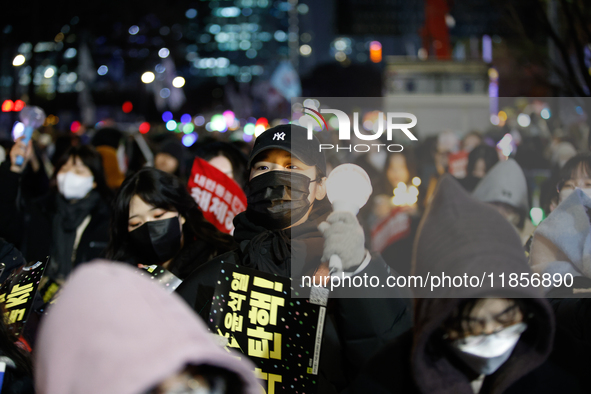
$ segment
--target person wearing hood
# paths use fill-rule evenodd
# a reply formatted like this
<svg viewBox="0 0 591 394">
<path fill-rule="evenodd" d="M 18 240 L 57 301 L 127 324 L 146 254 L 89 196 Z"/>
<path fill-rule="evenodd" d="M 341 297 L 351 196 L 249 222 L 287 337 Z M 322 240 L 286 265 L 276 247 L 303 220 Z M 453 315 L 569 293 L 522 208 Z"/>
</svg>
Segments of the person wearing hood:
<svg viewBox="0 0 591 394">
<path fill-rule="evenodd" d="M 151 167 L 145 167 L 126 179 L 120 189 L 113 204 L 113 214 L 110 229 L 111 235 L 106 258 L 135 265 L 160 265 L 182 280 L 200 265 L 205 263 L 216 256 L 231 250 L 236 246 L 231 236 L 222 233 L 204 218 L 203 214 L 183 183 L 175 176 Z"/>
<path fill-rule="evenodd" d="M 586 392 L 591 391 L 591 385 L 588 380 L 588 372 L 591 367 L 589 356 L 591 349 L 591 337 L 589 327 L 591 319 L 591 301 L 589 297 L 591 293 L 591 228 L 589 214 L 591 210 L 591 165 L 591 155 L 587 153 L 578 155 L 569 160 L 562 169 L 558 185 L 559 197 L 559 204 L 552 212 L 538 227 L 534 235 L 531 248 L 530 261 L 533 270 L 541 275 L 547 275 L 562 282 L 552 281 L 553 286 L 547 288 L 547 295 L 555 312 L 557 328 L 554 351 L 551 357 L 557 363 L 572 371 L 576 380 L 586 388 Z"/>
<path fill-rule="evenodd" d="M 326 161 L 317 138 L 308 141 L 306 128 L 293 125 L 280 125 L 267 130 L 257 138 L 249 159 L 250 179 L 246 186 L 247 210 L 234 218 L 235 231 L 234 236 L 239 245 L 238 249 L 220 256 L 193 272 L 176 291 L 204 318 L 208 320 L 212 297 L 221 267 L 221 262 L 235 264 L 297 280 L 300 275 L 330 275 L 326 255 L 338 254 L 343 263 L 343 271 L 348 275 L 387 275 L 390 271 L 381 258 L 365 250 L 363 230 L 354 214 L 332 210 L 326 196 Z M 410 307 L 408 298 L 402 298 L 402 292 L 395 298 L 369 299 L 337 298 L 329 299 L 328 315 L 321 349 L 318 392 L 328 393 L 341 391 L 369 358 L 384 342 L 395 337 L 410 327 Z M 295 253 L 292 259 L 292 250 L 305 250 L 304 254 Z"/>
<path fill-rule="evenodd" d="M 381 349 L 371 360 L 347 393 L 421 393 L 454 394 L 528 392 L 547 392 L 539 388 L 554 390 L 563 388 L 568 392 L 568 382 L 554 381 L 561 374 L 537 374 L 531 377 L 524 377 L 543 363 L 551 350 L 554 326 L 551 308 L 538 290 L 532 287 L 501 288 L 498 282 L 495 287 L 486 278 L 480 286 L 470 287 L 441 286 L 433 289 L 419 287 L 415 288 L 414 327 Z M 432 202 L 422 219 L 415 244 L 412 275 L 479 276 L 492 274 L 496 278 L 501 274 L 530 274 L 529 268 L 518 237 L 509 224 L 495 209 L 470 197 L 453 177 L 445 175 L 439 183 Z"/>
<path fill-rule="evenodd" d="M 39 394 L 153 394 L 160 393 L 259 394 L 260 390 L 251 363 L 224 349 L 217 343 L 204 325 L 177 295 L 171 294 L 130 267 L 108 261 L 96 260 L 76 270 L 61 291 L 59 299 L 49 310 L 40 330 L 34 359 L 36 388 Z"/>
<path fill-rule="evenodd" d="M 0 213 L 3 223 L 7 221 L 11 223 L 11 229 L 24 229 L 17 234 L 18 241 L 9 240 L 18 246 L 28 262 L 45 260 L 47 256 L 51 257 L 47 274 L 57 280 L 65 279 L 75 266 L 103 255 L 108 242 L 108 231 L 110 212 L 109 205 L 111 194 L 105 182 L 101 156 L 91 147 L 86 145 L 70 147 L 56 164 L 55 169 L 50 181 L 50 191 L 44 196 L 26 203 L 22 210 L 18 209 L 19 184 L 23 169 L 31 158 L 32 150 L 19 139 L 10 152 L 11 161 L 0 168 L 0 182 L 3 192 L 0 201 Z M 16 165 L 16 159 L 20 155 L 25 158 L 23 165 Z"/>
<path fill-rule="evenodd" d="M 523 245 L 527 243 L 533 233 L 535 228 L 528 218 L 529 208 L 527 181 L 522 169 L 514 159 L 509 159 L 498 163 L 491 168 L 491 169 L 478 184 L 472 194 L 477 200 L 488 203 L 497 209 L 513 226 L 519 234 Z"/>
</svg>

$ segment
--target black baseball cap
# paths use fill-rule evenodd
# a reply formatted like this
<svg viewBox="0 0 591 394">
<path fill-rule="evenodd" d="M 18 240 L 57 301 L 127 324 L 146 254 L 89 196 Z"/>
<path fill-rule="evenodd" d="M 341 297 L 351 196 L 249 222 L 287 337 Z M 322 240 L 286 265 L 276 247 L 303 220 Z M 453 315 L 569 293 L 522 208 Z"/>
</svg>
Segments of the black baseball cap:
<svg viewBox="0 0 591 394">
<path fill-rule="evenodd" d="M 287 151 L 307 165 L 312 166 L 316 166 L 319 171 L 326 176 L 326 160 L 324 154 L 320 150 L 320 142 L 314 134 L 311 140 L 307 140 L 307 129 L 303 127 L 291 124 L 283 124 L 268 129 L 257 137 L 248 161 L 248 168 L 251 168 L 254 160 L 261 152 L 272 149 L 281 149 Z"/>
</svg>

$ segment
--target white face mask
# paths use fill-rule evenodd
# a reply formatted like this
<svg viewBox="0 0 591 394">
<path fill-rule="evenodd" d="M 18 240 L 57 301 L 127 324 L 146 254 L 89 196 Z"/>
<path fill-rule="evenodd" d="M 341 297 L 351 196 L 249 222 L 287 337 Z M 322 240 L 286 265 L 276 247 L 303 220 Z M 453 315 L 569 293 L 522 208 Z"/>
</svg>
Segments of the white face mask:
<svg viewBox="0 0 591 394">
<path fill-rule="evenodd" d="M 561 202 L 565 200 L 567 198 L 577 189 L 579 189 L 583 191 L 587 196 L 591 197 L 591 188 L 578 188 L 574 189 L 564 187 L 559 193 L 559 201 Z"/>
<path fill-rule="evenodd" d="M 93 189 L 94 177 L 92 176 L 84 176 L 78 175 L 72 172 L 67 172 L 65 173 L 61 173 L 57 175 L 58 190 L 67 200 L 74 199 L 82 199 Z"/>
<path fill-rule="evenodd" d="M 514 348 L 518 342 L 522 333 L 526 330 L 527 326 L 525 323 L 518 323 L 492 334 L 488 334 L 475 336 L 471 336 L 453 341 L 450 345 L 455 354 L 477 373 L 487 375 L 494 373 L 510 356 Z"/>
</svg>

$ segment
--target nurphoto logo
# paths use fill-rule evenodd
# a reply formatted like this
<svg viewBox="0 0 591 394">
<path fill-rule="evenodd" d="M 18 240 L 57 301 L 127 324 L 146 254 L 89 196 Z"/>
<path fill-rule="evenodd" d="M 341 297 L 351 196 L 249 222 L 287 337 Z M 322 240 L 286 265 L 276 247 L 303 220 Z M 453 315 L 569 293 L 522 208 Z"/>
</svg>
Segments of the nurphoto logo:
<svg viewBox="0 0 591 394">
<path fill-rule="evenodd" d="M 316 123 L 322 129 L 328 130 L 328 124 L 322 114 L 332 114 L 336 117 L 338 124 L 338 137 L 339 141 L 351 141 L 351 123 L 353 126 L 353 133 L 359 139 L 365 141 L 375 141 L 380 139 L 385 131 L 387 141 L 393 141 L 393 134 L 395 130 L 401 130 L 411 141 L 417 141 L 416 136 L 409 130 L 417 125 L 417 119 L 415 115 L 410 113 L 398 112 L 379 113 L 373 135 L 360 132 L 359 121 L 359 112 L 353 112 L 353 122 L 351 122 L 349 116 L 341 110 L 324 108 L 319 111 L 308 107 L 303 107 L 305 115 L 309 116 L 312 119 L 302 124 L 308 129 L 307 137 L 310 141 L 313 137 L 313 130 Z M 336 149 L 337 152 L 342 151 L 368 152 L 371 150 L 375 150 L 379 152 L 382 147 L 390 152 L 402 152 L 403 146 L 398 144 L 371 143 L 373 144 L 356 144 L 350 145 L 328 144 L 320 144 L 319 151 Z M 398 123 L 403 119 L 409 119 L 410 123 Z"/>
</svg>

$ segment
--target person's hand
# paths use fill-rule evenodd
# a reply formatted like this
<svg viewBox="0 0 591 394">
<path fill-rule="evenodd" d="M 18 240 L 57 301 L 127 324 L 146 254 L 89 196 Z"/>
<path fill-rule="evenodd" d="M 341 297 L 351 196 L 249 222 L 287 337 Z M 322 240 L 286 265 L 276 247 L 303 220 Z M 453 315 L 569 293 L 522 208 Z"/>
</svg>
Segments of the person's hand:
<svg viewBox="0 0 591 394">
<path fill-rule="evenodd" d="M 344 271 L 352 271 L 363 262 L 365 255 L 365 249 L 364 245 L 365 241 L 364 232 L 355 215 L 349 212 L 341 211 L 335 211 L 329 215 L 326 221 L 321 223 L 318 228 L 325 239 L 322 259 L 323 263 L 329 261 L 332 255 L 337 255 L 340 259 L 342 263 L 342 267 Z"/>
<path fill-rule="evenodd" d="M 10 151 L 10 158 L 11 162 L 10 171 L 17 173 L 22 173 L 27 164 L 34 154 L 32 144 L 32 140 L 29 140 L 28 144 L 23 143 L 24 136 L 20 136 L 15 142 L 13 146 Z M 23 156 L 24 158 L 23 164 L 19 166 L 16 164 L 18 156 Z"/>
</svg>

